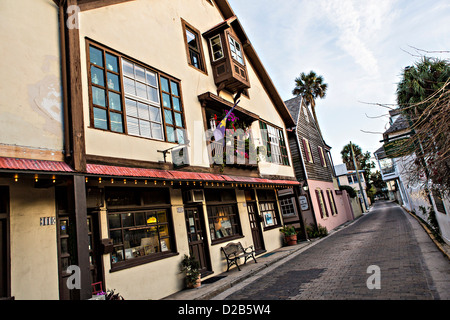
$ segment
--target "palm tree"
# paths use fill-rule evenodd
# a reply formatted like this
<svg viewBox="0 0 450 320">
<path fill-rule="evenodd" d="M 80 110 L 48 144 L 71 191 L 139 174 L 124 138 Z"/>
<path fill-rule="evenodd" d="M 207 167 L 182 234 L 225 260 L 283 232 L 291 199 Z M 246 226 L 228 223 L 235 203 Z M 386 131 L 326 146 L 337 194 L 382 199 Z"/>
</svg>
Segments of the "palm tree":
<svg viewBox="0 0 450 320">
<path fill-rule="evenodd" d="M 328 85 L 322 81 L 324 81 L 322 76 L 318 76 L 314 71 L 310 71 L 310 73 L 306 75 L 303 71 L 295 80 L 295 87 L 292 92 L 292 94 L 298 96 L 302 96 L 307 106 L 311 105 L 311 111 L 320 133 L 320 130 L 315 110 L 315 99 L 319 97 L 324 99 Z"/>
</svg>

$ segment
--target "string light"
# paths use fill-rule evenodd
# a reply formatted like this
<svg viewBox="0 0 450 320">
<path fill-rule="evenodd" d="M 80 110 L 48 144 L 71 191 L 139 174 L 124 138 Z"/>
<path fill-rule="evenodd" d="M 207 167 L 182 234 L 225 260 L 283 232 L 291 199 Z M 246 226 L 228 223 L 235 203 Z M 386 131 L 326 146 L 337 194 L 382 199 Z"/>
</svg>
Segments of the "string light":
<svg viewBox="0 0 450 320">
<path fill-rule="evenodd" d="M 98 181 L 101 185 L 102 182 L 102 178 L 100 176 Z"/>
<path fill-rule="evenodd" d="M 36 173 L 35 178 L 35 182 L 38 182 L 38 175 Z"/>
<path fill-rule="evenodd" d="M 18 180 L 18 174 L 15 174 L 14 177 L 15 182 L 19 181 Z"/>
<path fill-rule="evenodd" d="M 52 176 L 53 182 L 54 184 L 56 181 L 55 175 Z"/>
<path fill-rule="evenodd" d="M 113 184 L 114 183 L 114 179 L 111 179 L 111 183 Z"/>
</svg>

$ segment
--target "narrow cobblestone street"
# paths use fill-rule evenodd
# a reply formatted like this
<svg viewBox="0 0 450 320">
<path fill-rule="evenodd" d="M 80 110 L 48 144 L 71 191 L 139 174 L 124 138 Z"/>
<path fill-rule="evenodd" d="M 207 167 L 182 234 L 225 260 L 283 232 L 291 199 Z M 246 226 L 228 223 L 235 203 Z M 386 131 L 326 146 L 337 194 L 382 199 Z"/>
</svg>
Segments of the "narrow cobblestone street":
<svg viewBox="0 0 450 320">
<path fill-rule="evenodd" d="M 439 251 L 414 219 L 393 202 L 377 202 L 369 214 L 359 219 L 354 223 L 343 229 L 330 235 L 318 243 L 279 266 L 272 268 L 265 273 L 241 286 L 229 290 L 216 297 L 216 299 L 237 300 L 294 300 L 347 299 L 417 299 L 421 300 L 440 299 L 449 299 L 450 264 L 447 258 Z M 379 266 L 381 288 L 369 290 L 366 282 L 373 273 L 368 273 L 368 266 Z"/>
</svg>

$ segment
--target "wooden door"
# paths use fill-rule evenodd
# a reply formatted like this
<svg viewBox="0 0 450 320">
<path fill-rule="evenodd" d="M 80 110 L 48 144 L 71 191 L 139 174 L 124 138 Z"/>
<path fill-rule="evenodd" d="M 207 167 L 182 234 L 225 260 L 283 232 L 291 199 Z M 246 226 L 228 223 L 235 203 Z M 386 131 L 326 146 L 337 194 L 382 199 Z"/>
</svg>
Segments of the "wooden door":
<svg viewBox="0 0 450 320">
<path fill-rule="evenodd" d="M 185 208 L 186 227 L 188 236 L 189 250 L 191 254 L 199 261 L 200 265 L 200 272 L 204 274 L 210 271 L 210 267 L 209 254 L 207 240 L 205 226 L 202 211 L 199 206 L 195 208 Z"/>
<path fill-rule="evenodd" d="M 259 218 L 259 216 L 257 210 L 256 203 L 251 202 L 247 202 L 247 207 L 250 223 L 251 230 L 253 241 L 254 246 L 256 253 L 264 251 L 265 249 L 264 243 L 262 235 L 261 224 Z"/>
</svg>

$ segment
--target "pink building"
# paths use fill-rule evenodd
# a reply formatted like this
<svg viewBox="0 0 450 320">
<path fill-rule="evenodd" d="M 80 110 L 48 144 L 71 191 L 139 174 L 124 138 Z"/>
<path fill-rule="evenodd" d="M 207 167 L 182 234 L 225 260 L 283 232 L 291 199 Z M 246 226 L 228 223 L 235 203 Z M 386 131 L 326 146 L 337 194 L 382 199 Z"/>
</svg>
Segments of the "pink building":
<svg viewBox="0 0 450 320">
<path fill-rule="evenodd" d="M 330 152 L 331 147 L 326 144 L 308 108 L 304 103 L 301 97 L 296 97 L 285 102 L 286 105 L 296 123 L 296 127 L 289 132 L 289 142 L 295 171 L 297 179 L 302 183 L 302 196 L 307 199 L 309 207 L 306 210 L 306 202 L 302 211 L 303 220 L 306 226 L 310 225 L 319 225 L 325 227 L 329 231 L 354 218 L 347 192 L 339 190 L 338 184 L 335 176 L 333 163 Z"/>
</svg>

